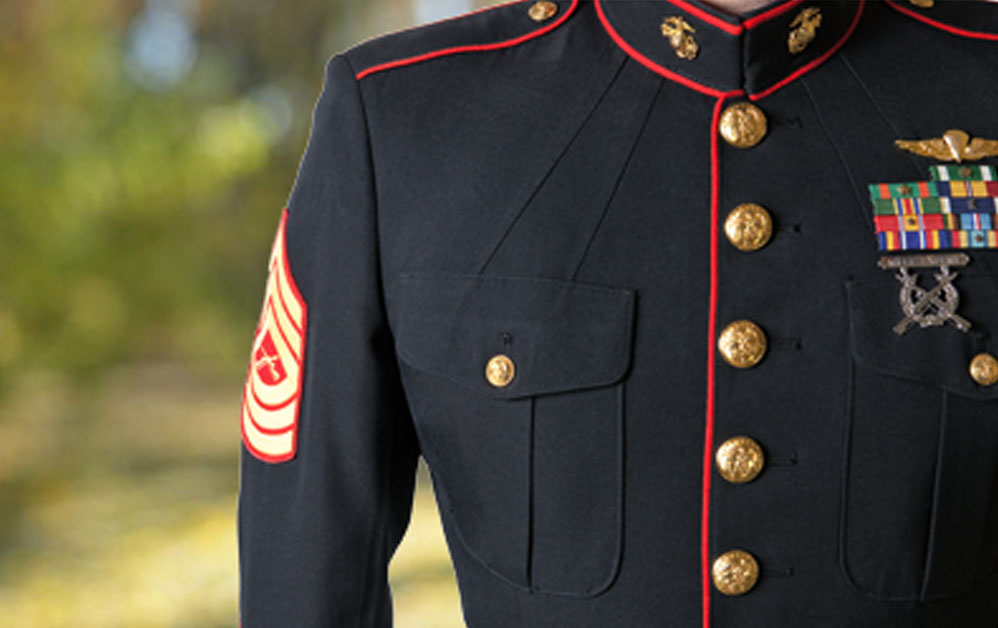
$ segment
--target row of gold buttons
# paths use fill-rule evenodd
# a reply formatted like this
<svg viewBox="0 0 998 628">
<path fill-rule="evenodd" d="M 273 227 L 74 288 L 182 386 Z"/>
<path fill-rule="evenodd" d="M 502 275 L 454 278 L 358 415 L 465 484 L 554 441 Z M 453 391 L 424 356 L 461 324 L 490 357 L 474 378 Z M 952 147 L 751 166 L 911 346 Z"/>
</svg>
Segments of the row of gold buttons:
<svg viewBox="0 0 998 628">
<path fill-rule="evenodd" d="M 753 367 L 761 361 L 767 351 L 767 338 L 762 329 L 752 321 L 743 319 L 729 323 L 722 331 L 717 340 L 717 347 L 724 360 L 731 366 L 741 369 Z M 770 241 L 773 231 L 773 222 L 768 211 L 757 203 L 744 203 L 734 207 L 724 222 L 724 233 L 731 244 L 740 251 L 750 252 L 759 250 Z M 750 482 L 761 473 L 765 464 L 764 452 L 758 442 L 747 436 L 734 436 L 720 445 L 715 454 L 715 463 L 721 477 L 730 483 L 739 484 Z M 723 594 L 733 596 L 745 594 L 755 586 L 760 574 L 759 564 L 752 554 L 742 549 L 732 549 L 718 556 L 712 564 L 711 575 L 715 588 Z M 763 112 L 752 103 L 740 102 L 728 106 L 722 113 L 719 123 L 719 133 L 731 145 L 738 148 L 750 148 L 761 142 L 767 132 L 767 120 Z"/>
</svg>

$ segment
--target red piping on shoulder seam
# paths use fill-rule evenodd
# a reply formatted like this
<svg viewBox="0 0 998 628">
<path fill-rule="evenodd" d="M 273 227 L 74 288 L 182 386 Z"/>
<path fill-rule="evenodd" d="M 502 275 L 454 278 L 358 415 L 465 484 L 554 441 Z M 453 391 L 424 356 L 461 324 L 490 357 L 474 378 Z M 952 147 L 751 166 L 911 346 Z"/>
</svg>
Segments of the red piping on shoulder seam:
<svg viewBox="0 0 998 628">
<path fill-rule="evenodd" d="M 994 33 L 988 33 L 963 29 L 946 24 L 930 18 L 906 7 L 901 6 L 890 0 L 886 0 L 886 4 L 897 11 L 935 28 L 957 35 L 970 38 L 993 41 L 998 41 L 998 34 Z"/>
<path fill-rule="evenodd" d="M 859 0 L 857 10 L 852 22 L 846 32 L 839 41 L 822 55 L 770 87 L 760 92 L 748 95 L 749 99 L 755 101 L 763 98 L 769 95 L 819 66 L 838 51 L 852 35 L 859 23 L 864 10 L 866 0 Z"/>
<path fill-rule="evenodd" d="M 710 524 L 710 505 L 715 413 L 715 375 L 716 363 L 715 340 L 717 332 L 718 291 L 719 181 L 719 123 L 725 95 L 716 100 L 712 115 L 710 152 L 711 158 L 710 189 L 710 278 L 708 316 L 708 346 L 704 441 L 701 510 L 701 580 L 702 602 L 702 628 L 710 628 L 711 594 Z"/>
<path fill-rule="evenodd" d="M 573 0 L 571 6 L 555 21 L 540 29 L 512 39 L 488 44 L 482 44 L 451 47 L 376 65 L 356 73 L 356 79 L 360 80 L 374 73 L 396 68 L 415 64 L 437 58 L 463 53 L 489 51 L 512 47 L 541 36 L 555 29 L 563 23 L 572 15 L 579 4 L 579 0 Z"/>
<path fill-rule="evenodd" d="M 716 98 L 737 96 L 743 94 L 742 90 L 727 92 L 702 85 L 690 79 L 669 70 L 657 64 L 639 52 L 626 42 L 610 23 L 602 7 L 602 0 L 595 0 L 595 5 L 599 19 L 607 32 L 618 46 L 624 50 L 627 54 L 647 68 L 671 80 L 675 81 L 699 92 Z"/>
</svg>

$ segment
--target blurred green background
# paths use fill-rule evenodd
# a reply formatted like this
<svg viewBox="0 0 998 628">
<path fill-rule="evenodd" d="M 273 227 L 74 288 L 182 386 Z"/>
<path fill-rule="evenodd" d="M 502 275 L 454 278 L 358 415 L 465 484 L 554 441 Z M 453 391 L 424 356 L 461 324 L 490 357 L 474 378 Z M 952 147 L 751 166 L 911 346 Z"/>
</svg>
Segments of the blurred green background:
<svg viewBox="0 0 998 628">
<path fill-rule="evenodd" d="M 268 249 L 307 138 L 312 107 L 321 89 L 325 61 L 334 53 L 379 33 L 468 11 L 488 3 L 479 0 L 0 0 L 0 626 L 21 628 L 230 627 L 237 625 L 236 502 L 241 388 L 265 282 Z M 425 473 L 419 482 L 413 524 L 391 569 L 399 628 L 461 627 L 458 598 Z"/>
</svg>

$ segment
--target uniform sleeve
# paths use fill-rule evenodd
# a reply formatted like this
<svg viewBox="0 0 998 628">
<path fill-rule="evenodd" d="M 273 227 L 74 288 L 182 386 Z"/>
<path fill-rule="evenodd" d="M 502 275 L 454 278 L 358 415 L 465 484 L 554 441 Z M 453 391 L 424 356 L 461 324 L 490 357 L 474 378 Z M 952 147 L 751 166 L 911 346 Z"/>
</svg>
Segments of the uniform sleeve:
<svg viewBox="0 0 998 628">
<path fill-rule="evenodd" d="M 386 568 L 410 517 L 417 445 L 400 382 L 382 298 L 373 178 L 366 123 L 356 78 L 346 59 L 338 55 L 329 61 L 322 94 L 314 112 L 311 134 L 288 205 L 281 217 L 271 256 L 265 300 L 254 339 L 244 392 L 238 518 L 241 624 L 243 628 L 325 627 L 378 628 L 391 626 L 391 607 Z"/>
</svg>

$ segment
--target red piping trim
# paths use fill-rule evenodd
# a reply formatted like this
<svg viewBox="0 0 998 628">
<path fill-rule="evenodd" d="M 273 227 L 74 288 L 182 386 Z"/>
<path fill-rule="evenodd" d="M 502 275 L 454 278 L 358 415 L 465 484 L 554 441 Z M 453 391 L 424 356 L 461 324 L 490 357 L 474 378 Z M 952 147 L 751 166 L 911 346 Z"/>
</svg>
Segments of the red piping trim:
<svg viewBox="0 0 998 628">
<path fill-rule="evenodd" d="M 822 55 L 770 87 L 760 92 L 748 96 L 749 99 L 755 101 L 763 98 L 769 95 L 817 67 L 823 63 L 840 49 L 851 36 L 858 25 L 864 10 L 865 0 L 859 0 L 857 11 L 850 26 L 840 40 Z"/>
<path fill-rule="evenodd" d="M 743 24 L 746 29 L 752 29 L 759 25 L 777 17 L 789 11 L 804 2 L 804 0 L 793 0 L 768 10 L 747 20 L 745 20 Z"/>
<path fill-rule="evenodd" d="M 647 68 L 663 76 L 704 94 L 717 98 L 734 96 L 744 94 L 743 90 L 737 90 L 726 92 L 702 85 L 688 78 L 662 67 L 640 53 L 626 42 L 610 23 L 602 7 L 602 0 L 594 0 L 598 16 L 605 29 L 617 45 L 621 48 L 630 56 Z"/>
<path fill-rule="evenodd" d="M 711 25 L 732 35 L 740 35 L 744 29 L 742 25 L 732 24 L 697 7 L 683 0 L 669 0 L 672 4 L 706 22 Z"/>
<path fill-rule="evenodd" d="M 724 91 L 703 85 L 656 63 L 635 49 L 614 28 L 607 17 L 602 6 L 603 0 L 595 0 L 595 5 L 599 19 L 614 42 L 630 56 L 647 68 L 667 78 L 699 92 L 717 98 L 727 98 L 746 94 L 744 90 Z M 763 91 L 748 95 L 749 99 L 754 101 L 766 97 L 822 64 L 842 47 L 858 26 L 865 4 L 865 0 L 858 0 L 858 7 L 852 22 L 844 35 L 832 47 L 819 57 Z M 802 4 L 804 0 L 792 0 L 745 22 L 747 28 L 753 28 Z M 688 5 L 685 0 L 668 0 L 677 6 L 713 24 L 716 21 L 728 27 L 732 26 L 692 5 Z M 738 33 L 716 24 L 720 28 L 735 35 L 741 33 L 740 26 Z"/>
<path fill-rule="evenodd" d="M 679 8 L 713 26 L 735 36 L 742 34 L 745 30 L 749 30 L 781 15 L 801 4 L 806 0 L 791 0 L 764 12 L 739 24 L 732 24 L 684 0 L 668 0 Z"/>
<path fill-rule="evenodd" d="M 924 15 L 906 7 L 901 6 L 890 0 L 886 0 L 886 4 L 897 11 L 935 28 L 957 35 L 970 38 L 993 41 L 998 41 L 998 34 L 973 31 L 952 26 L 932 19 Z"/>
<path fill-rule="evenodd" d="M 725 97 L 721 96 L 715 103 L 711 125 L 711 147 L 710 263 L 710 285 L 708 315 L 708 352 L 702 488 L 701 515 L 702 628 L 709 628 L 711 604 L 710 549 L 710 505 L 715 409 L 715 347 L 717 328 L 718 288 L 719 157 L 719 122 Z"/>
<path fill-rule="evenodd" d="M 578 6 L 580 0 L 573 0 L 571 6 L 555 21 L 540 29 L 512 39 L 488 44 L 482 44 L 451 47 L 376 65 L 356 73 L 356 79 L 360 80 L 372 74 L 387 70 L 410 65 L 446 56 L 464 53 L 490 51 L 506 48 L 513 47 L 543 35 L 558 27 L 568 19 Z"/>
</svg>

